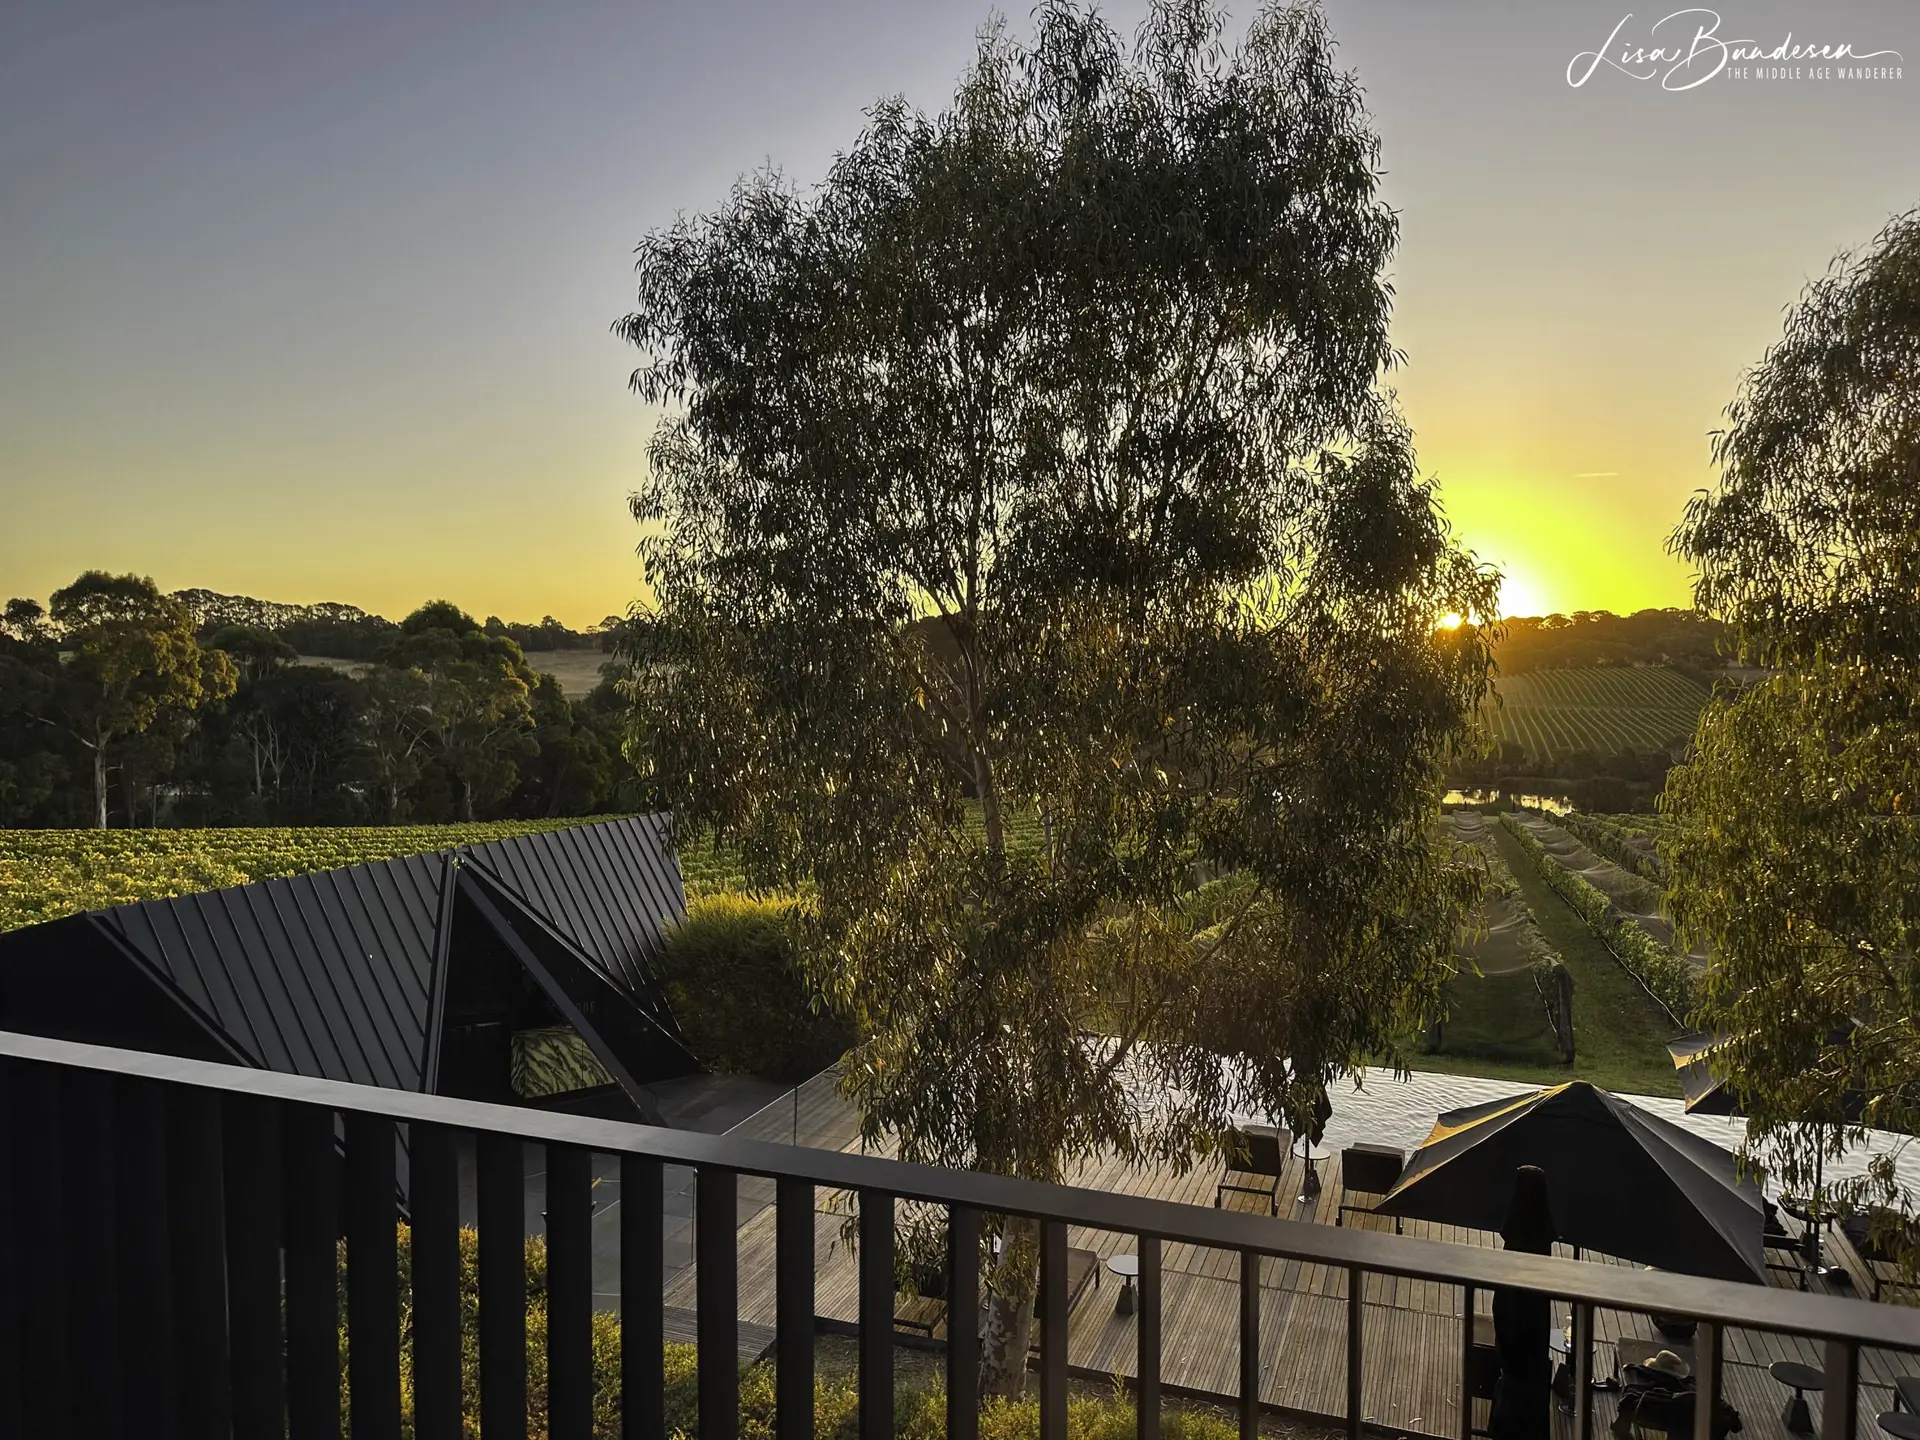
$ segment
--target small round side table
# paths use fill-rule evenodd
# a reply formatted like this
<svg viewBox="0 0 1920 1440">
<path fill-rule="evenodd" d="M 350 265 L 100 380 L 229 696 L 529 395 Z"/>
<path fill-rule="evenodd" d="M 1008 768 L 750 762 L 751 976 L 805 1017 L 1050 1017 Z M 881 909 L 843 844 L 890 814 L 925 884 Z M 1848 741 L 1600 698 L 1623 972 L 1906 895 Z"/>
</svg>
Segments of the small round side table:
<svg viewBox="0 0 1920 1440">
<path fill-rule="evenodd" d="M 1798 1435 L 1812 1435 L 1814 1430 L 1804 1392 L 1823 1390 L 1825 1377 L 1821 1370 L 1801 1363 L 1789 1361 L 1775 1361 L 1769 1367 L 1769 1373 L 1774 1380 L 1793 1391 L 1782 1412 L 1782 1422 L 1789 1432 Z"/>
</svg>

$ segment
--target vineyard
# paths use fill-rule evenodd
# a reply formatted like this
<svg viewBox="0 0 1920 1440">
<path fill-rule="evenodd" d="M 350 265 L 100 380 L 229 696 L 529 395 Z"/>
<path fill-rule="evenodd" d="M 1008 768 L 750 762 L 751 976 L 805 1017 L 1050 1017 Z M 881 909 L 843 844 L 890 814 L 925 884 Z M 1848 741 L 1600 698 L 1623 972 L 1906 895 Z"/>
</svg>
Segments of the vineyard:
<svg viewBox="0 0 1920 1440">
<path fill-rule="evenodd" d="M 1498 683 L 1499 705 L 1489 704 L 1485 713 L 1499 742 L 1519 745 L 1531 755 L 1552 760 L 1583 750 L 1606 756 L 1630 747 L 1642 751 L 1662 748 L 1693 735 L 1698 717 L 1709 696 L 1706 688 L 1669 667 L 1655 666 L 1544 670 L 1501 677 Z"/>
<path fill-rule="evenodd" d="M 416 827 L 375 827 L 0 831 L 0 930 L 8 930 L 78 912 L 411 855 L 574 825 L 582 821 L 562 819 Z"/>
<path fill-rule="evenodd" d="M 683 877 L 690 894 L 707 894 L 724 890 L 746 890 L 748 885 L 740 857 L 731 849 L 715 845 L 708 835 L 691 840 L 682 840 L 679 857 Z M 1008 850 L 1014 853 L 1026 853 L 1040 849 L 1044 842 L 1044 828 L 1037 812 L 1016 810 L 1007 815 L 1004 825 Z M 968 827 L 978 838 L 985 833 L 979 802 L 967 801 Z"/>
</svg>

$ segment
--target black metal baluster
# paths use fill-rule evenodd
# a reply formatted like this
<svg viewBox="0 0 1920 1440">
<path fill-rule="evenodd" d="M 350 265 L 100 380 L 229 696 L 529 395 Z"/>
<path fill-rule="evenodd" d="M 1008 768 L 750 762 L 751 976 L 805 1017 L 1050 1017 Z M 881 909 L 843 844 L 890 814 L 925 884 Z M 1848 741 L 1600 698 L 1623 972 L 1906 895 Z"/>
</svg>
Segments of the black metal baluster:
<svg viewBox="0 0 1920 1440">
<path fill-rule="evenodd" d="M 548 1336 L 549 1423 L 552 1440 L 592 1440 L 593 1396 L 591 1227 L 592 1223 L 592 1152 L 569 1145 L 547 1146 Z"/>
<path fill-rule="evenodd" d="M 1253 1250 L 1243 1250 L 1240 1255 L 1239 1366 L 1241 1440 L 1257 1440 L 1259 1429 L 1260 1349 L 1260 1287 L 1261 1255 Z"/>
<path fill-rule="evenodd" d="M 446 1127 L 415 1122 L 409 1128 L 409 1147 L 414 1408 L 416 1440 L 458 1440 L 462 1433 L 462 1357 L 459 1231 L 459 1183 L 456 1133 Z"/>
<path fill-rule="evenodd" d="M 15 1235 L 22 1225 L 16 1193 L 27 1177 L 14 1150 L 19 1131 L 14 1102 L 14 1078 L 21 1068 L 17 1061 L 0 1060 L 0 1436 L 18 1436 L 27 1433 L 27 1423 L 22 1409 L 25 1374 L 22 1366 L 25 1284 Z"/>
<path fill-rule="evenodd" d="M 344 1208 L 347 1249 L 348 1366 L 350 1426 L 354 1440 L 398 1440 L 401 1432 L 395 1132 L 392 1120 L 351 1110 L 345 1116 L 346 1155 Z"/>
<path fill-rule="evenodd" d="M 527 1378 L 524 1162 L 520 1140 L 483 1131 L 478 1140 L 478 1247 L 480 1396 L 481 1430 L 487 1440 L 525 1440 L 527 1433 Z"/>
<path fill-rule="evenodd" d="M 620 1248 L 622 1338 L 622 1432 L 625 1440 L 641 1440 L 665 1433 L 664 1401 L 663 1248 L 664 1238 L 663 1167 L 660 1161 L 626 1153 L 621 1159 L 621 1225 Z"/>
<path fill-rule="evenodd" d="M 1572 1306 L 1570 1344 L 1571 1387 L 1573 1399 L 1572 1440 L 1591 1440 L 1591 1400 L 1593 1325 L 1593 1306 L 1576 1301 Z"/>
<path fill-rule="evenodd" d="M 166 1096 L 167 1196 L 176 1357 L 175 1391 L 178 1432 L 184 1437 L 225 1436 L 231 1428 L 221 1117 L 218 1095 L 183 1085 L 169 1085 Z"/>
<path fill-rule="evenodd" d="M 702 1165 L 696 1172 L 696 1283 L 699 1421 L 702 1440 L 734 1440 L 738 1432 L 738 1317 L 737 1174 L 732 1171 Z"/>
<path fill-rule="evenodd" d="M 1346 1427 L 1350 1440 L 1360 1440 L 1363 1427 L 1364 1374 L 1362 1369 L 1363 1349 L 1365 1271 L 1356 1265 L 1347 1268 L 1348 1299 L 1347 1318 L 1347 1404 Z"/>
<path fill-rule="evenodd" d="M 10 1153 L 5 1157 L 12 1193 L 14 1257 L 19 1289 L 7 1299 L 14 1304 L 19 1348 L 21 1435 L 65 1436 L 70 1433 L 67 1309 L 63 1254 L 65 1231 L 58 1156 L 58 1117 L 53 1067 L 35 1064 L 13 1065 L 7 1095 Z"/>
<path fill-rule="evenodd" d="M 812 1440 L 814 1432 L 814 1295 L 815 1196 L 811 1181 L 781 1177 L 776 1188 L 776 1433 L 779 1440 Z"/>
<path fill-rule="evenodd" d="M 120 1282 L 122 1360 L 120 1370 L 122 1415 L 139 1415 L 142 1440 L 174 1440 L 175 1408 L 171 1275 L 168 1250 L 164 1090 L 154 1081 L 120 1078 L 115 1081 L 112 1099 L 116 1153 L 114 1172 L 115 1231 Z M 4 1401 L 0 1401 L 0 1434 L 8 1434 L 4 1421 Z"/>
<path fill-rule="evenodd" d="M 895 1298 L 894 1255 L 894 1200 L 890 1194 L 862 1189 L 858 1195 L 859 1255 L 859 1433 L 863 1440 L 891 1440 L 894 1432 L 893 1323 Z"/>
<path fill-rule="evenodd" d="M 341 1426 L 338 1248 L 343 1229 L 341 1211 L 342 1168 L 335 1141 L 335 1113 L 319 1106 L 288 1106 L 281 1118 L 286 1283 L 287 1395 L 291 1440 L 340 1440 Z"/>
<path fill-rule="evenodd" d="M 258 1097 L 229 1094 L 224 1098 L 226 1237 L 228 1257 L 228 1310 L 232 1336 L 233 1418 L 235 1440 L 283 1440 L 285 1423 L 282 1328 L 280 1167 L 278 1118 L 275 1103 Z"/>
<path fill-rule="evenodd" d="M 1158 1236 L 1142 1235 L 1137 1238 L 1138 1253 L 1137 1304 L 1137 1370 L 1138 1374 L 1136 1428 L 1139 1440 L 1158 1440 L 1161 1432 L 1160 1415 L 1162 1402 L 1161 1389 L 1162 1299 L 1161 1242 Z"/>
<path fill-rule="evenodd" d="M 117 1166 L 110 1081 L 102 1071 L 67 1070 L 61 1078 L 61 1187 L 66 1198 L 68 1315 L 68 1347 L 73 1366 L 72 1416 L 76 1432 L 83 1435 L 119 1435 L 128 1428 L 121 1416 L 121 1303 L 114 1230 L 114 1173 Z"/>
<path fill-rule="evenodd" d="M 1040 1434 L 1043 1440 L 1065 1440 L 1067 1401 L 1067 1346 L 1069 1330 L 1067 1279 L 1067 1226 L 1059 1221 L 1044 1221 L 1041 1226 L 1040 1292 L 1044 1314 L 1041 1324 Z"/>
<path fill-rule="evenodd" d="M 1703 1322 L 1698 1325 L 1693 1339 L 1695 1388 L 1694 1435 L 1700 1440 L 1713 1440 L 1715 1415 L 1721 1403 L 1723 1376 L 1722 1368 L 1723 1332 L 1719 1326 Z M 1847 1440 L 1853 1440 L 1851 1427 L 1845 1432 Z"/>
<path fill-rule="evenodd" d="M 1460 1343 L 1460 1406 L 1458 1428 L 1458 1440 L 1473 1440 L 1474 1400 L 1473 1388 L 1476 1369 L 1475 1345 L 1476 1289 L 1472 1284 L 1462 1285 L 1463 1310 Z"/>
<path fill-rule="evenodd" d="M 980 1320 L 981 1316 L 980 1263 L 981 1217 L 977 1210 L 957 1205 L 948 1210 L 948 1269 L 947 1440 L 977 1440 L 979 1427 Z"/>
<path fill-rule="evenodd" d="M 1824 1383 L 1822 1391 L 1821 1440 L 1855 1440 L 1858 1415 L 1859 1358 L 1857 1345 L 1847 1340 L 1828 1340 L 1825 1347 Z"/>
</svg>

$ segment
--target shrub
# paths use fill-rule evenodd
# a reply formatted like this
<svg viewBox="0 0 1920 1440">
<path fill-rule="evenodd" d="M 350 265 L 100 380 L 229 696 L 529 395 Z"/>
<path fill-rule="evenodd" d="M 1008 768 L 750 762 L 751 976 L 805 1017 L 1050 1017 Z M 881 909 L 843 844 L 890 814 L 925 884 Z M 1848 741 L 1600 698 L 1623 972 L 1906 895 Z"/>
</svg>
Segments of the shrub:
<svg viewBox="0 0 1920 1440">
<path fill-rule="evenodd" d="M 545 1240 L 534 1236 L 526 1241 L 527 1290 L 528 1440 L 546 1440 L 549 1433 L 547 1377 L 547 1253 Z M 462 1432 L 469 1437 L 479 1437 L 478 1290 L 477 1231 L 465 1228 L 459 1234 L 462 1335 Z M 615 1440 L 620 1434 L 620 1326 L 616 1314 L 596 1312 L 593 1318 L 593 1434 L 597 1440 Z M 695 1346 L 669 1344 L 663 1354 L 667 1435 L 674 1440 L 689 1440 L 698 1435 L 698 1367 Z M 937 1382 L 906 1380 L 895 1387 L 897 1440 L 941 1440 L 945 1433 L 945 1394 Z M 1068 1440 L 1123 1440 L 1136 1434 L 1133 1405 L 1121 1398 L 1077 1396 L 1069 1404 Z M 815 1385 L 814 1432 L 818 1440 L 854 1440 L 858 1426 L 858 1390 L 852 1378 L 820 1376 Z M 773 1440 L 775 1418 L 775 1366 L 765 1361 L 742 1370 L 738 1432 L 742 1440 Z M 415 1433 L 410 1228 L 398 1226 L 401 1341 L 402 1434 L 411 1440 Z M 981 1413 L 982 1440 L 1038 1440 L 1038 1402 L 989 1400 Z M 1162 1433 L 1169 1440 L 1229 1440 L 1236 1432 L 1226 1421 L 1205 1412 L 1166 1412 Z M 346 1248 L 340 1247 L 340 1322 L 343 1399 L 347 1371 Z"/>
<path fill-rule="evenodd" d="M 792 896 L 760 897 L 723 891 L 696 899 L 668 939 L 665 960 L 666 993 L 674 1015 L 694 1054 L 715 1069 L 791 1081 L 812 1075 L 838 1059 L 853 1043 L 852 1027 L 817 1004 L 795 963 L 794 931 L 801 901 Z"/>
</svg>

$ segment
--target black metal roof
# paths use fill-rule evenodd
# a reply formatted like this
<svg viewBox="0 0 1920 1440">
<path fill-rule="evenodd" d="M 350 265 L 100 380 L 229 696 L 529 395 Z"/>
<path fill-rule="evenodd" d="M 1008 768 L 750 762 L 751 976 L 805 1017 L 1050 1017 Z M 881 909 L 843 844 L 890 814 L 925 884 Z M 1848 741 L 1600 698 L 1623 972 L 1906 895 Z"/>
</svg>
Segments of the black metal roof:
<svg viewBox="0 0 1920 1440">
<path fill-rule="evenodd" d="M 624 1032 L 654 1035 L 674 1074 L 691 1068 L 657 984 L 665 931 L 685 910 L 684 892 L 666 817 L 644 815 L 168 899 L 126 905 L 0 935 L 0 1014 L 13 1021 L 57 1018 L 61 1036 L 85 1039 L 85 987 L 63 990 L 58 956 L 88 945 L 108 947 L 193 1018 L 219 1047 L 261 1068 L 407 1090 L 427 1089 L 435 988 L 459 959 L 452 898 L 462 867 L 474 866 L 537 923 L 548 939 L 608 981 L 609 991 L 651 1022 Z M 74 977 L 98 971 L 107 957 L 97 956 Z"/>
</svg>

